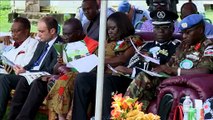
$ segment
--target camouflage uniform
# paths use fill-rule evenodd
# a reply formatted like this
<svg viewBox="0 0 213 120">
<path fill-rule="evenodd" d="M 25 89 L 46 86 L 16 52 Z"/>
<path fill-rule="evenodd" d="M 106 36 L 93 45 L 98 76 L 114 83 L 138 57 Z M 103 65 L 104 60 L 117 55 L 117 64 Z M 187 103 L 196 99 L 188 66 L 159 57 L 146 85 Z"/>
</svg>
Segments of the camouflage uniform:
<svg viewBox="0 0 213 120">
<path fill-rule="evenodd" d="M 180 67 L 182 69 L 202 68 L 208 68 L 211 72 L 213 68 L 213 63 L 212 59 L 213 53 L 213 42 L 209 40 L 205 40 L 205 41 L 192 46 L 185 46 L 185 44 L 181 44 L 177 49 L 177 52 L 173 55 L 168 63 L 165 65 L 176 68 Z M 149 75 L 144 73 L 145 72 L 140 72 L 133 81 L 132 81 L 125 94 L 127 96 L 129 96 L 133 98 L 137 98 L 142 101 L 144 102 L 144 108 L 145 110 L 148 105 L 150 100 L 152 100 L 156 93 L 156 87 L 166 78 L 153 77 Z"/>
</svg>

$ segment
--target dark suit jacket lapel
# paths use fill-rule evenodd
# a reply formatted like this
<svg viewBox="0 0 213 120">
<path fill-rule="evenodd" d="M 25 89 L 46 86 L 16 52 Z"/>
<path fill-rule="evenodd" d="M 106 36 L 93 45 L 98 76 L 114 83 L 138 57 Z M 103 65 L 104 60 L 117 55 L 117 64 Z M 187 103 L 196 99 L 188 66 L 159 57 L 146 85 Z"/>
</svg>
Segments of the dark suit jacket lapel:
<svg viewBox="0 0 213 120">
<path fill-rule="evenodd" d="M 52 59 L 50 59 L 52 54 L 55 54 L 56 52 L 54 46 L 53 45 L 55 44 L 53 44 L 45 57 L 45 58 L 42 63 L 40 67 L 41 70 L 43 66 L 44 67 L 46 61 L 50 61 Z M 62 42 L 62 40 L 60 36 L 59 35 L 54 43 Z"/>
<path fill-rule="evenodd" d="M 100 21 L 99 17 L 100 19 L 100 15 L 98 15 L 91 28 L 90 27 L 90 31 L 86 34 L 96 34 L 98 33 L 94 33 L 92 32 L 96 32 L 97 27 L 99 27 L 99 19 Z M 88 29 L 88 26 L 87 27 Z"/>
<path fill-rule="evenodd" d="M 37 53 L 35 53 L 34 61 L 36 62 L 41 55 L 45 46 L 45 42 L 40 42 L 40 45 L 39 45 Z M 41 48 L 42 48 L 42 49 L 41 50 Z"/>
<path fill-rule="evenodd" d="M 33 57 L 29 63 L 29 64 L 24 67 L 25 70 L 31 70 L 34 65 L 34 64 L 38 59 L 42 53 L 43 50 L 45 45 L 45 42 L 39 42 L 39 43 L 33 56 Z M 54 49 L 55 48 L 50 48 L 50 49 L 45 58 L 44 61 L 43 61 L 41 66 L 40 69 L 44 66 L 45 61 L 49 61 L 45 59 L 48 57 L 49 57 Z M 61 37 L 58 37 L 55 42 L 61 42 L 62 41 Z M 56 51 L 55 52 L 56 54 Z"/>
<path fill-rule="evenodd" d="M 86 33 L 87 35 L 87 30 L 89 26 L 90 22 L 88 20 L 88 22 L 84 24 L 83 29 L 85 34 Z"/>
<path fill-rule="evenodd" d="M 33 66 L 36 61 L 37 61 L 40 56 L 41 55 L 45 45 L 45 42 L 39 42 L 39 44 L 38 44 L 35 52 L 32 59 L 30 61 L 24 68 L 27 70 L 30 70 Z M 41 49 L 42 47 L 43 49 Z"/>
</svg>

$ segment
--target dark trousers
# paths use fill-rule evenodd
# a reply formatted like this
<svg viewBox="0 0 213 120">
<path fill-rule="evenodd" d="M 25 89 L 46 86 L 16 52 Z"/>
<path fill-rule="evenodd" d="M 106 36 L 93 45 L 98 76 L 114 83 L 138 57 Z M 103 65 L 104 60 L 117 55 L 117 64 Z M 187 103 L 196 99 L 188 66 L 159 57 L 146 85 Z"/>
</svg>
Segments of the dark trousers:
<svg viewBox="0 0 213 120">
<path fill-rule="evenodd" d="M 74 120 L 87 120 L 87 112 L 88 106 L 90 102 L 95 102 L 96 82 L 96 73 L 81 73 L 79 74 L 78 74 L 75 80 L 74 94 L 73 105 L 73 111 L 72 118 Z M 125 93 L 126 90 L 130 83 L 131 83 L 132 79 L 122 76 L 105 75 L 104 78 L 103 96 L 103 100 L 102 119 L 109 119 L 110 117 L 111 105 L 112 99 L 112 95 L 111 97 L 112 92 Z"/>
<path fill-rule="evenodd" d="M 2 120 L 4 115 L 5 114 L 8 102 L 8 101 L 10 98 L 10 93 L 12 89 L 15 89 L 19 81 L 22 77 L 23 76 L 11 75 L 1 74 L 0 77 L 0 120 Z"/>
<path fill-rule="evenodd" d="M 9 120 L 32 120 L 34 119 L 39 108 L 47 94 L 47 82 L 45 82 L 39 79 L 35 80 L 29 85 L 26 79 L 25 78 L 21 78 L 16 88 L 15 94 L 12 100 L 10 113 L 9 114 Z"/>
</svg>

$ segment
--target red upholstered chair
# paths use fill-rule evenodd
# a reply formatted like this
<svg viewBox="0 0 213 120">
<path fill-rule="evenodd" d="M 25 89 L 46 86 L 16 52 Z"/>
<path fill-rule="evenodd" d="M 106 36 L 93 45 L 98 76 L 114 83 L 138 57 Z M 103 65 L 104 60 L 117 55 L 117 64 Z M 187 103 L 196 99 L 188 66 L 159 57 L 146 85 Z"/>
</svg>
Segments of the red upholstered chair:
<svg viewBox="0 0 213 120">
<path fill-rule="evenodd" d="M 164 111 L 158 111 L 163 108 L 169 107 L 168 104 L 170 104 L 170 112 L 166 115 L 168 116 L 164 116 L 163 120 L 167 120 L 165 119 L 171 120 L 173 119 L 174 111 L 177 105 L 181 104 L 180 103 L 186 95 L 189 95 L 192 100 L 196 99 L 200 99 L 204 101 L 208 98 L 212 97 L 213 95 L 213 74 L 199 74 L 195 75 L 191 75 L 183 76 L 172 77 L 165 80 L 159 85 L 157 92 L 157 100 L 156 100 L 150 104 L 149 112 L 154 112 L 160 114 L 166 114 L 162 112 Z M 169 94 L 172 96 L 172 102 L 167 104 L 168 103 L 164 103 L 162 106 L 160 105 L 163 100 L 163 96 L 164 97 Z"/>
</svg>

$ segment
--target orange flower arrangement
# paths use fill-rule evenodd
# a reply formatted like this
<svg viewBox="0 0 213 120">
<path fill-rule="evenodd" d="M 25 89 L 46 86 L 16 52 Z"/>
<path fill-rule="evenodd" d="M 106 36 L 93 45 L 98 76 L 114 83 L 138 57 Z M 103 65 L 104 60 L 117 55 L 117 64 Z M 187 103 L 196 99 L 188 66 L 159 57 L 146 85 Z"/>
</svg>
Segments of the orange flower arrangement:
<svg viewBox="0 0 213 120">
<path fill-rule="evenodd" d="M 145 114 L 141 111 L 142 109 L 142 103 L 139 103 L 137 100 L 137 98 L 133 99 L 128 96 L 122 97 L 122 94 L 116 94 L 112 96 L 113 100 L 112 105 L 111 107 L 114 109 L 111 111 L 111 120 L 160 120 L 160 117 L 151 113 L 147 114 Z"/>
</svg>

